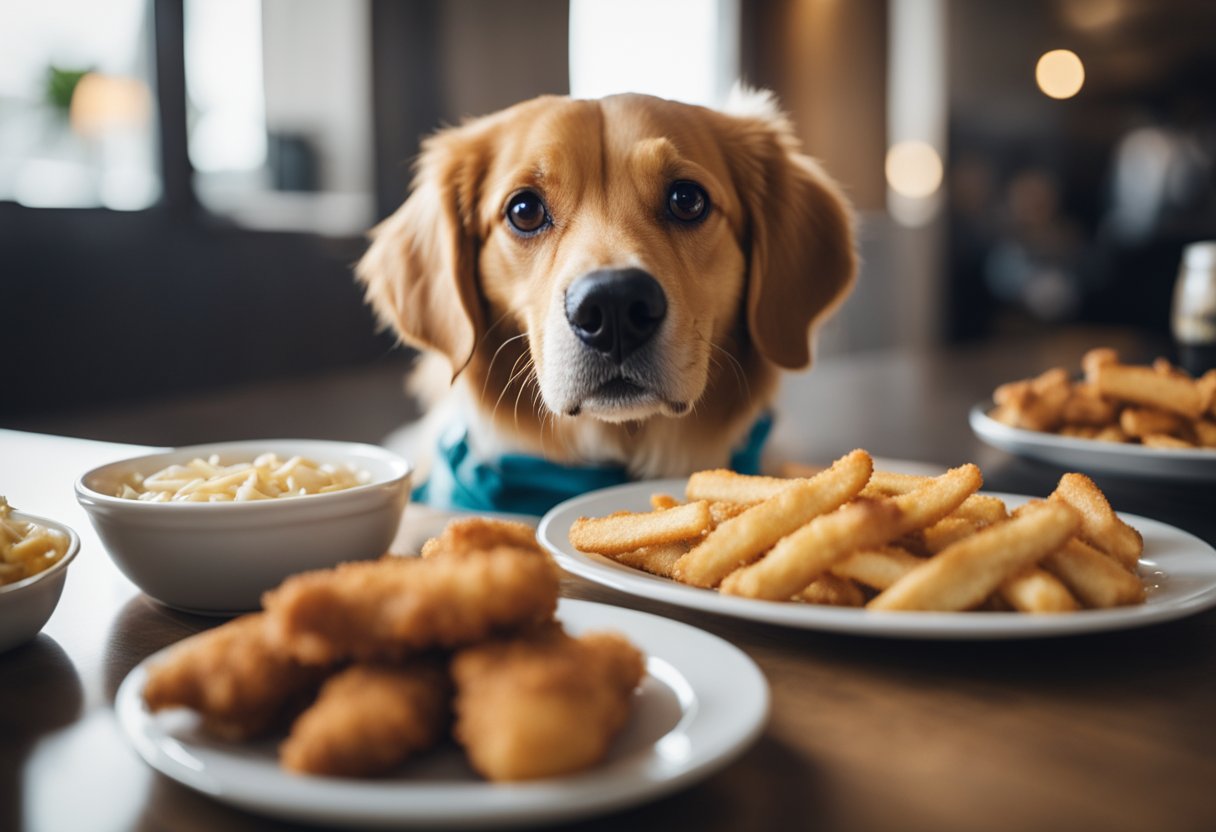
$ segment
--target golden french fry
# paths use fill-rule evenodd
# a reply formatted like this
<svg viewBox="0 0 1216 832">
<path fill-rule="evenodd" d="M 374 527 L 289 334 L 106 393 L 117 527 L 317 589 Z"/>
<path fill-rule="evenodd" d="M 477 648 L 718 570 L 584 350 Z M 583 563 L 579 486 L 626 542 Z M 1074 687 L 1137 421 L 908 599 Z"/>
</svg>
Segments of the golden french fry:
<svg viewBox="0 0 1216 832">
<path fill-rule="evenodd" d="M 1205 419 L 1201 419 L 1193 423 L 1193 429 L 1199 445 L 1208 448 L 1216 448 L 1216 422 Z"/>
<path fill-rule="evenodd" d="M 1119 363 L 1118 353 L 1112 348 L 1095 348 L 1086 352 L 1081 359 L 1081 366 L 1089 383 L 1093 383 L 1100 368 L 1110 365 L 1115 365 Z"/>
<path fill-rule="evenodd" d="M 712 521 L 708 503 L 703 500 L 659 511 L 647 513 L 620 512 L 601 518 L 580 518 L 572 524 L 569 535 L 570 542 L 580 551 L 611 555 L 629 552 L 643 547 L 697 538 L 710 528 Z"/>
<path fill-rule="evenodd" d="M 662 577 L 671 578 L 675 563 L 691 548 L 687 542 L 675 542 L 644 547 L 632 551 L 610 556 L 618 563 Z"/>
<path fill-rule="evenodd" d="M 1009 405 L 1001 405 L 988 412 L 989 417 L 994 420 L 1012 427 L 1021 427 L 1021 419 L 1020 412 L 1015 406 Z"/>
<path fill-rule="evenodd" d="M 1100 427 L 1113 423 L 1117 416 L 1117 408 L 1112 402 L 1101 397 L 1094 385 L 1087 383 L 1078 383 L 1073 385 L 1068 398 L 1063 405 L 1061 417 L 1066 425 Z"/>
<path fill-rule="evenodd" d="M 1027 395 L 1031 392 L 1031 381 L 1026 379 L 1002 383 L 993 391 L 993 402 L 999 406 L 1017 408 Z"/>
<path fill-rule="evenodd" d="M 921 532 L 922 543 L 929 554 L 936 554 L 962 539 L 975 533 L 980 526 L 968 519 L 952 515 L 944 518 Z"/>
<path fill-rule="evenodd" d="M 1112 558 L 1079 539 L 1073 538 L 1060 549 L 1046 556 L 1042 562 L 1042 567 L 1055 576 L 1088 608 L 1103 608 L 1140 603 L 1144 601 L 1145 593 L 1144 588 L 1138 576 L 1128 571 Z"/>
<path fill-rule="evenodd" d="M 1158 357 L 1153 360 L 1151 366 L 1154 371 L 1160 374 L 1180 378 L 1189 379 L 1193 378 L 1185 370 L 1172 364 L 1169 360 L 1163 357 Z"/>
<path fill-rule="evenodd" d="M 923 486 L 932 480 L 932 477 L 875 470 L 866 488 L 873 488 L 876 496 L 892 496 L 909 493 Z"/>
<path fill-rule="evenodd" d="M 1202 396 L 1194 381 L 1189 378 L 1159 373 L 1150 367 L 1114 364 L 1098 367 L 1094 381 L 1096 388 L 1103 396 L 1177 413 L 1191 419 L 1197 419 L 1201 414 Z"/>
<path fill-rule="evenodd" d="M 1098 435 L 1100 428 L 1090 425 L 1077 425 L 1065 424 L 1058 429 L 1057 433 L 1062 436 L 1087 439 L 1093 439 Z"/>
<path fill-rule="evenodd" d="M 1149 447 L 1168 449 L 1188 449 L 1196 447 L 1193 444 L 1185 440 L 1166 434 L 1148 434 L 1140 438 L 1143 445 Z"/>
<path fill-rule="evenodd" d="M 931 477 L 880 471 L 875 471 L 862 495 L 869 497 L 905 495 L 925 486 L 935 479 Z M 1007 517 L 1007 511 L 1003 501 L 994 496 L 971 494 L 960 504 L 953 514 L 981 525 L 987 525 Z"/>
<path fill-rule="evenodd" d="M 1079 608 L 1077 601 L 1062 582 L 1048 571 L 1037 567 L 1007 579 L 998 589 L 998 594 L 1014 611 L 1030 613 L 1049 613 L 1072 612 Z"/>
<path fill-rule="evenodd" d="M 1042 431 L 1052 431 L 1060 424 L 1065 406 L 1071 395 L 1071 387 L 1068 374 L 1063 368 L 1053 368 L 1033 379 L 1001 385 L 994 392 L 994 401 L 998 406 L 1000 420 L 1017 427 Z"/>
<path fill-rule="evenodd" d="M 830 573 L 823 573 L 795 596 L 795 600 L 807 603 L 832 606 L 861 607 L 865 602 L 865 595 L 857 585 L 848 580 L 836 576 Z"/>
<path fill-rule="evenodd" d="M 923 477 L 918 474 L 905 474 L 892 471 L 875 471 L 871 477 L 862 496 L 898 496 L 902 494 L 908 494 L 933 482 L 934 477 Z M 1004 503 L 999 497 L 982 494 L 974 494 L 967 497 L 955 512 L 959 517 L 963 517 L 977 523 L 994 523 L 1009 516 Z"/>
<path fill-rule="evenodd" d="M 855 450 L 812 479 L 792 481 L 783 491 L 719 525 L 677 563 L 673 574 L 676 580 L 702 587 L 713 587 L 734 570 L 756 558 L 780 539 L 817 516 L 834 510 L 858 494 L 872 473 L 872 459 L 865 451 Z M 786 594 L 786 599 L 802 587 L 798 586 Z"/>
<path fill-rule="evenodd" d="M 691 475 L 686 486 L 686 499 L 691 500 L 706 500 L 712 502 L 743 503 L 756 503 L 777 495 L 791 484 L 794 480 L 772 477 L 743 475 L 726 469 L 697 472 Z"/>
<path fill-rule="evenodd" d="M 1120 426 L 1116 425 L 1111 425 L 1101 429 L 1095 434 L 1093 438 L 1098 441 L 1115 442 L 1124 442 L 1128 441 L 1128 437 L 1123 431 Z"/>
<path fill-rule="evenodd" d="M 1081 538 L 1113 557 L 1129 571 L 1135 572 L 1143 549 L 1143 540 L 1138 532 L 1118 518 L 1103 493 L 1089 477 L 1078 473 L 1068 473 L 1062 476 L 1055 491 L 1050 495 L 1049 499 L 1066 503 L 1076 510 L 1081 518 Z"/>
<path fill-rule="evenodd" d="M 1061 503 L 1041 502 L 1027 506 L 1017 517 L 981 530 L 943 550 L 870 601 L 866 609 L 881 610 L 928 610 L 951 611 L 971 609 L 979 605 L 1005 581 L 1035 564 L 1049 553 L 1058 549 L 1075 533 L 1081 521 L 1076 512 Z"/>
<path fill-rule="evenodd" d="M 913 569 L 925 563 L 924 559 L 917 557 L 899 546 L 884 546 L 855 552 L 831 568 L 831 574 L 858 582 L 879 590 L 886 589 Z"/>
<path fill-rule="evenodd" d="M 902 516 L 892 501 L 861 498 L 833 512 L 819 516 L 781 540 L 759 561 L 729 574 L 720 584 L 723 593 L 770 600 L 788 600 L 825 572 L 857 550 L 882 546 L 895 536 Z"/>
<path fill-rule="evenodd" d="M 939 521 L 960 507 L 964 501 L 982 486 L 982 476 L 978 467 L 968 463 L 929 480 L 916 489 L 888 499 L 900 510 L 901 518 L 897 537 L 923 529 Z"/>
<path fill-rule="evenodd" d="M 1210 369 L 1194 382 L 1200 394 L 1201 413 L 1216 416 L 1216 369 Z"/>
<path fill-rule="evenodd" d="M 675 497 L 667 494 L 658 493 L 650 495 L 650 503 L 653 510 L 658 511 L 676 507 L 681 504 Z"/>
<path fill-rule="evenodd" d="M 969 520 L 977 526 L 986 526 L 1008 518 L 1008 511 L 1003 501 L 995 496 L 978 494 L 972 494 L 966 498 L 958 508 L 947 517 Z"/>
<path fill-rule="evenodd" d="M 722 523 L 740 514 L 755 505 L 755 503 L 736 503 L 720 501 L 715 501 L 710 503 L 710 509 L 712 520 L 712 528 L 715 528 Z"/>
<path fill-rule="evenodd" d="M 1121 412 L 1119 418 L 1119 425 L 1127 435 L 1142 438 L 1149 435 L 1160 434 L 1180 435 L 1189 425 L 1188 421 L 1174 413 L 1151 408 L 1128 407 Z"/>
</svg>

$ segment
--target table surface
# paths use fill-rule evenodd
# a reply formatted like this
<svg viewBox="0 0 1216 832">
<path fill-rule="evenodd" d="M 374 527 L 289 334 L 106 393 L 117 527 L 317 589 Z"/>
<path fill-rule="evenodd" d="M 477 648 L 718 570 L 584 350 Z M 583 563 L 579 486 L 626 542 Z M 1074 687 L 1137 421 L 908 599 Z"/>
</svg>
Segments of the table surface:
<svg viewBox="0 0 1216 832">
<path fill-rule="evenodd" d="M 945 830 L 1004 829 L 1202 830 L 1216 828 L 1216 610 L 1135 631 L 1023 642 L 896 641 L 792 630 L 698 613 L 629 597 L 570 576 L 563 581 L 564 595 L 646 610 L 688 622 L 739 645 L 759 664 L 772 686 L 772 717 L 760 740 L 736 761 L 698 785 L 650 804 L 574 825 L 577 829 L 906 829 Z M 137 447 L 0 429 L 0 491 L 25 510 L 63 520 L 80 532 L 83 544 L 56 612 L 39 638 L 0 657 L 0 830 L 283 829 L 296 827 L 231 809 L 178 785 L 145 766 L 121 734 L 112 707 L 117 686 L 134 665 L 151 653 L 216 622 L 163 608 L 145 598 L 113 566 L 72 495 L 72 482 L 84 469 L 142 450 Z M 1067 333 L 967 350 L 872 354 L 833 359 L 785 385 L 771 457 L 823 463 L 857 446 L 882 456 L 946 465 L 975 460 L 992 490 L 1043 495 L 1052 489 L 1062 470 L 1010 456 L 980 444 L 967 427 L 967 410 L 999 381 L 1029 375 L 1055 363 L 1073 366 L 1094 335 Z M 1096 477 L 1117 508 L 1173 524 L 1216 543 L 1216 488 Z M 435 517 L 407 514 L 398 547 L 409 548 L 433 526 Z M 1130 357 L 1151 358 L 1143 341 L 1114 333 L 1100 343 L 1115 343 Z"/>
</svg>

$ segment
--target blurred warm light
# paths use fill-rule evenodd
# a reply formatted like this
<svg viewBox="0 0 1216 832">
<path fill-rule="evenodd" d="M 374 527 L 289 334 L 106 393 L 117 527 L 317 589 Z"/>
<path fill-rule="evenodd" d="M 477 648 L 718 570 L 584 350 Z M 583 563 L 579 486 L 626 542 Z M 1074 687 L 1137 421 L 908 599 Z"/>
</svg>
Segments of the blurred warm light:
<svg viewBox="0 0 1216 832">
<path fill-rule="evenodd" d="M 936 150 L 926 142 L 918 141 L 902 141 L 890 147 L 887 153 L 885 167 L 887 181 L 892 190 L 903 197 L 920 198 L 928 197 L 937 191 L 941 184 L 943 175 L 942 161 Z"/>
<path fill-rule="evenodd" d="M 1048 51 L 1040 57 L 1035 72 L 1037 84 L 1043 93 L 1055 99 L 1066 99 L 1075 96 L 1082 88 L 1085 78 L 1084 67 L 1080 59 L 1074 52 L 1064 49 Z"/>
<path fill-rule="evenodd" d="M 140 79 L 89 73 L 79 81 L 72 96 L 70 108 L 70 124 L 80 136 L 97 137 L 111 130 L 146 125 L 150 116 L 151 96 L 148 88 Z"/>
</svg>

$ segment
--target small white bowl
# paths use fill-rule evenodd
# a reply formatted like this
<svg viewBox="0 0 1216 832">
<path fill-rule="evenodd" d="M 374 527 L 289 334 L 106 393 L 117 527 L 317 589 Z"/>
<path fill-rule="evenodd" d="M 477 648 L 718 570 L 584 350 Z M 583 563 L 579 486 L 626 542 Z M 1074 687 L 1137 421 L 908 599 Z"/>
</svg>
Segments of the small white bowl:
<svg viewBox="0 0 1216 832">
<path fill-rule="evenodd" d="M 34 638 L 46 624 L 56 607 L 63 589 L 69 564 L 79 551 L 80 541 L 76 532 L 69 527 L 55 521 L 14 510 L 11 514 L 12 519 L 34 523 L 61 532 L 68 537 L 69 545 L 63 557 L 45 570 L 16 582 L 0 587 L 0 654 Z"/>
<path fill-rule="evenodd" d="M 244 441 L 191 446 L 124 460 L 87 471 L 75 484 L 76 495 L 117 567 L 146 594 L 169 607 L 204 614 L 233 614 L 259 608 L 261 594 L 294 573 L 382 555 L 392 541 L 409 497 L 412 467 L 407 461 L 381 447 L 347 442 L 281 439 Z M 237 502 L 150 502 L 114 496 L 130 474 L 149 475 L 170 465 L 218 454 L 221 464 L 252 461 L 257 455 L 270 452 L 285 459 L 298 454 L 321 464 L 349 465 L 370 475 L 368 483 L 329 493 Z"/>
</svg>

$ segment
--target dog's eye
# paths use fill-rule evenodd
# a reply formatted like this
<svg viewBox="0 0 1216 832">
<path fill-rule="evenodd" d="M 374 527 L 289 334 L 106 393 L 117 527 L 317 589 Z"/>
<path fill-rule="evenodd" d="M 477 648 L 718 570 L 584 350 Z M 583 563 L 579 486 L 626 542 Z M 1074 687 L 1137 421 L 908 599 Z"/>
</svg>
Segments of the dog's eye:
<svg viewBox="0 0 1216 832">
<path fill-rule="evenodd" d="M 709 209 L 709 201 L 708 196 L 703 188 L 695 182 L 687 181 L 677 181 L 671 187 L 668 194 L 668 210 L 673 217 L 682 222 L 694 222 L 703 218 Z"/>
<path fill-rule="evenodd" d="M 548 213 L 544 203 L 537 193 L 530 191 L 521 191 L 513 196 L 509 200 L 506 211 L 508 221 L 515 230 L 526 235 L 531 234 L 538 231 L 549 222 Z"/>
</svg>

